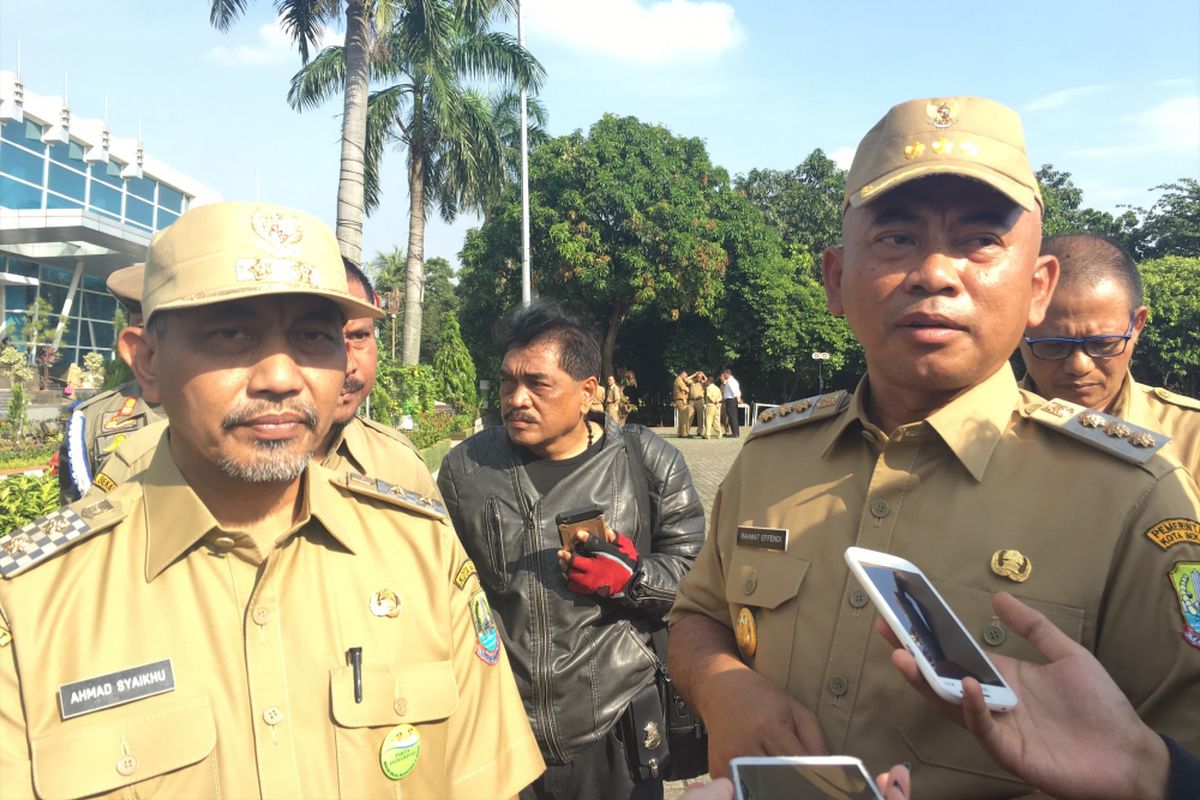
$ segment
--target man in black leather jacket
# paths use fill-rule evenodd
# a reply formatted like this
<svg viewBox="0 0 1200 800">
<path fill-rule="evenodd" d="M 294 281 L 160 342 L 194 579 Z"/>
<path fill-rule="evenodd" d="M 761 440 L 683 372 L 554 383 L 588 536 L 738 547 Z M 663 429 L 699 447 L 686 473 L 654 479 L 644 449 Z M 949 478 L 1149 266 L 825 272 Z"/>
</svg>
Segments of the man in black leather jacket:
<svg viewBox="0 0 1200 800">
<path fill-rule="evenodd" d="M 680 577 L 689 569 L 704 539 L 703 509 L 681 453 L 641 425 L 622 429 L 614 419 L 588 411 L 599 376 L 600 354 L 594 334 L 550 304 L 538 303 L 513 312 L 502 331 L 501 406 L 505 426 L 486 429 L 452 450 L 441 465 L 438 481 L 456 530 L 475 565 L 492 607 L 525 705 L 549 770 L 520 796 L 527 799 L 662 798 L 661 780 L 641 780 L 631 770 L 617 725 L 635 693 L 654 679 L 658 661 L 649 636 L 671 607 Z M 603 510 L 607 538 L 564 551 L 556 516 L 593 506 Z"/>
</svg>

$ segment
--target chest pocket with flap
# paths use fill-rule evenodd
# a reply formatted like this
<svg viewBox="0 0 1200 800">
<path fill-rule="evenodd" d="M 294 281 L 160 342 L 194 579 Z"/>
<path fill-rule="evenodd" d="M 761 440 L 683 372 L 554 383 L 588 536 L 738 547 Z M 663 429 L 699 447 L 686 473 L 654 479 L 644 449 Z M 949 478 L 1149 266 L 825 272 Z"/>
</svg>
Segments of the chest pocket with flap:
<svg viewBox="0 0 1200 800">
<path fill-rule="evenodd" d="M 796 618 L 800 590 L 810 565 L 808 561 L 791 557 L 784 553 L 735 547 L 726 576 L 725 598 L 730 607 L 731 623 L 736 629 L 738 614 L 743 607 L 749 609 L 755 620 L 757 646 L 754 656 L 742 659 L 757 672 L 780 686 L 786 686 L 796 631 Z"/>
<path fill-rule="evenodd" d="M 445 795 L 443 768 L 446 763 L 446 751 L 448 720 L 458 707 L 459 695 L 451 661 L 431 661 L 396 665 L 362 665 L 362 702 L 355 703 L 352 667 L 338 667 L 330 671 L 331 711 L 335 725 L 340 797 L 391 796 L 397 785 L 383 774 L 379 761 L 380 748 L 386 735 L 394 726 L 404 723 L 414 726 L 420 735 L 420 755 L 413 772 L 403 779 L 405 797 L 436 797 Z"/>
<path fill-rule="evenodd" d="M 214 797 L 220 795 L 215 752 L 216 729 L 207 697 L 173 698 L 90 715 L 64 724 L 60 732 L 31 741 L 33 781 L 38 795 L 45 798 L 78 798 L 99 795 L 132 786 L 132 796 Z"/>
</svg>

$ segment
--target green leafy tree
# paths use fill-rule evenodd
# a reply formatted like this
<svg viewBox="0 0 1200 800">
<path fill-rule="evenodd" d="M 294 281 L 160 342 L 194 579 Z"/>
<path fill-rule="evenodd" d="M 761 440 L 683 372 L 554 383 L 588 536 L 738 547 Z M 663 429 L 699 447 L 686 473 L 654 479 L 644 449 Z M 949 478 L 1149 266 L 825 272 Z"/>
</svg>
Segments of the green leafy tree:
<svg viewBox="0 0 1200 800">
<path fill-rule="evenodd" d="M 343 0 L 275 0 L 274 4 L 280 15 L 283 30 L 296 44 L 303 62 L 307 64 L 312 50 L 318 45 L 324 24 L 335 20 L 344 22 L 346 29 L 344 51 L 337 89 L 343 95 L 342 141 L 338 187 L 336 233 L 342 254 L 356 263 L 361 262 L 361 241 L 365 209 L 363 193 L 365 162 L 368 90 L 371 77 L 371 50 L 377 46 L 376 30 L 388 30 L 392 17 L 406 0 L 345 0 L 343 12 Z M 211 0 L 210 23 L 226 32 L 244 12 L 250 0 Z"/>
<path fill-rule="evenodd" d="M 1139 379 L 1150 384 L 1170 387 L 1190 396 L 1200 394 L 1200 324 L 1200 257 L 1167 256 L 1143 262 L 1139 266 L 1145 285 L 1146 303 L 1150 310 L 1150 317 L 1141 337 L 1132 364 L 1132 370 Z"/>
<path fill-rule="evenodd" d="M 1137 228 L 1139 222 L 1135 212 L 1128 210 L 1115 217 L 1110 213 L 1083 206 L 1083 193 L 1072 181 L 1070 173 L 1056 169 L 1050 164 L 1045 164 L 1036 173 L 1044 205 L 1043 226 L 1043 235 L 1047 237 L 1058 234 L 1088 231 L 1110 236 L 1132 253 L 1139 252 L 1140 233 Z"/>
<path fill-rule="evenodd" d="M 438 399 L 453 405 L 457 411 L 473 414 L 478 403 L 475 367 L 461 335 L 457 319 L 453 313 L 447 313 L 442 318 L 442 328 L 437 338 L 437 347 L 432 366 L 438 389 Z"/>
<path fill-rule="evenodd" d="M 512 7 L 502 0 L 428 0 L 401 4 L 371 66 L 379 80 L 400 81 L 371 95 L 368 102 L 364 184 L 378 185 L 380 159 L 387 143 L 398 143 L 406 152 L 410 204 L 401 362 L 415 365 L 420 353 L 425 223 L 428 211 L 436 202 L 447 219 L 452 219 L 461 206 L 480 204 L 504 178 L 504 146 L 494 123 L 495 104 L 468 85 L 470 81 L 487 81 L 504 87 L 525 86 L 535 91 L 545 76 L 539 63 L 512 36 L 490 30 L 495 15 Z M 331 46 L 294 76 L 288 101 L 298 108 L 315 107 L 341 85 L 346 56 L 340 48 Z M 376 198 L 368 192 L 366 202 L 370 208 Z"/>
<path fill-rule="evenodd" d="M 36 378 L 36 372 L 29 362 L 27 356 L 16 348 L 9 346 L 0 351 L 0 373 L 8 378 L 11 388 L 11 394 L 5 420 L 6 426 L 18 443 L 24 437 L 25 427 L 28 421 L 27 413 L 28 403 L 24 390 L 25 385 Z"/>
<path fill-rule="evenodd" d="M 1150 209 L 1137 209 L 1142 221 L 1139 232 L 1140 256 L 1147 258 L 1156 258 L 1168 256 L 1200 257 L 1200 182 L 1190 178 L 1182 178 L 1176 182 L 1153 187 L 1151 191 L 1163 191 L 1157 202 Z"/>
<path fill-rule="evenodd" d="M 448 260 L 440 257 L 426 259 L 420 360 L 423 364 L 432 362 L 439 346 L 438 342 L 445 316 L 457 314 L 459 303 L 454 284 L 454 269 Z M 370 265 L 376 287 L 389 314 L 389 319 L 384 320 L 380 340 L 380 355 L 395 353 L 400 347 L 392 328 L 402 329 L 405 305 L 406 259 L 404 252 L 398 249 L 388 254 L 380 253 Z M 396 315 L 394 320 L 390 318 L 394 310 Z"/>
<path fill-rule="evenodd" d="M 28 475 L 14 475 L 0 482 L 0 540 L 7 537 L 8 533 L 58 508 L 61 504 L 57 477 L 48 473 L 42 476 Z"/>
</svg>

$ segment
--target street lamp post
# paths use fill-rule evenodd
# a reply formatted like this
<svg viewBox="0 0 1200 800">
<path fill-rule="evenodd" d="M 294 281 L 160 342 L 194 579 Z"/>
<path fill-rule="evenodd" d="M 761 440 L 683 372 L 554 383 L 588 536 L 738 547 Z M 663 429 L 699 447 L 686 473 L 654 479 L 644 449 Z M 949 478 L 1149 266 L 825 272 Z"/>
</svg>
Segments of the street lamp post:
<svg viewBox="0 0 1200 800">
<path fill-rule="evenodd" d="M 813 352 L 811 356 L 813 360 L 817 361 L 818 365 L 818 394 L 823 394 L 823 362 L 830 360 L 830 353 L 826 352 Z"/>
<path fill-rule="evenodd" d="M 528 305 L 531 301 L 531 269 L 530 244 L 529 199 L 528 160 L 528 120 L 526 87 L 521 85 L 519 99 L 520 123 L 522 226 L 521 232 L 522 242 L 522 305 Z M 523 19 L 524 15 L 520 0 L 517 1 L 517 13 L 518 43 L 523 50 L 525 44 Z"/>
</svg>

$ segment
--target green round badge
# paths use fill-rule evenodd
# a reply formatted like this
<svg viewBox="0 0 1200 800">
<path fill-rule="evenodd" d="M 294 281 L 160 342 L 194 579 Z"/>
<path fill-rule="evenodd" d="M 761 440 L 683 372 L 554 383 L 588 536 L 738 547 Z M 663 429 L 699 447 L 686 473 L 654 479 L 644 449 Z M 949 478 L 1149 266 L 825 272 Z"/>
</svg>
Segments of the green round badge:
<svg viewBox="0 0 1200 800">
<path fill-rule="evenodd" d="M 390 780 L 400 780 L 406 777 L 416 765 L 420 750 L 420 735 L 416 728 L 408 724 L 399 724 L 390 731 L 383 741 L 380 751 L 380 764 L 383 772 Z"/>
</svg>

